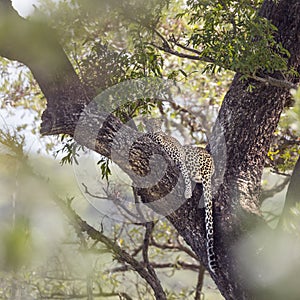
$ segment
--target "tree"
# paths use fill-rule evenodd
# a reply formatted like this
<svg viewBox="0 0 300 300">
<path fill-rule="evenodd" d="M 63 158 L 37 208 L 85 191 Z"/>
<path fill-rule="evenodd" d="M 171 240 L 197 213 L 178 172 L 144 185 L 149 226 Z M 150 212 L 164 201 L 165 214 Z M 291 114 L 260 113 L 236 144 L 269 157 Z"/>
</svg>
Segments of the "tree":
<svg viewBox="0 0 300 300">
<path fill-rule="evenodd" d="M 296 88 L 299 81 L 299 47 L 300 7 L 298 1 L 266 1 L 244 1 L 240 4 L 233 1 L 216 1 L 211 5 L 205 2 L 187 1 L 191 24 L 204 23 L 203 29 L 197 28 L 189 33 L 189 44 L 184 44 L 173 35 L 168 39 L 155 29 L 160 20 L 157 9 L 152 11 L 157 22 L 140 17 L 134 10 L 128 15 L 141 28 L 145 28 L 152 38 L 148 58 L 155 57 L 156 49 L 177 56 L 206 62 L 212 71 L 217 67 L 229 69 L 236 72 L 233 82 L 222 103 L 210 141 L 210 147 L 217 167 L 216 182 L 224 171 L 219 189 L 215 191 L 215 249 L 220 271 L 211 275 L 225 299 L 277 298 L 264 281 L 268 274 L 260 262 L 267 259 L 268 253 L 266 243 L 273 244 L 277 237 L 275 232 L 268 228 L 261 216 L 259 209 L 261 202 L 259 195 L 263 170 L 273 136 L 284 108 L 291 105 L 290 88 Z M 101 115 L 97 107 L 88 105 L 97 93 L 93 86 L 87 89 L 50 28 L 41 21 L 21 19 L 13 9 L 9 0 L 1 0 L 1 16 L 0 55 L 10 60 L 17 60 L 29 67 L 47 100 L 47 107 L 42 116 L 41 133 L 45 135 L 67 134 L 75 138 L 78 143 L 93 150 L 110 159 L 113 140 L 117 138 L 121 148 L 126 149 L 128 136 L 139 136 L 131 126 L 124 126 L 120 120 L 127 121 L 130 114 L 124 117 L 121 110 L 118 115 Z M 192 198 L 185 202 L 166 217 L 191 248 L 200 262 L 207 267 L 203 210 L 198 208 L 202 192 L 201 185 L 197 185 Z M 119 261 L 126 262 L 151 286 L 157 299 L 166 299 L 166 295 L 147 257 L 143 257 L 146 265 L 140 265 L 122 249 L 86 223 L 72 211 L 68 216 L 77 224 L 79 232 L 84 232 L 92 238 L 109 246 Z M 131 169 L 144 176 L 147 172 L 150 153 L 165 154 L 154 142 L 137 139 L 129 161 L 114 156 L 115 161 L 124 170 L 132 175 Z M 164 179 L 155 189 L 141 188 L 136 190 L 142 202 L 151 205 L 156 196 L 172 190 L 178 176 L 177 168 L 172 166 L 167 169 Z M 221 31 L 225 39 L 218 43 L 219 35 L 214 35 L 216 27 L 223 26 L 223 22 L 231 24 L 229 30 Z M 268 232 L 266 241 L 256 241 L 255 228 Z M 81 131 L 76 131 L 81 113 L 87 106 L 90 118 L 81 119 Z M 244 258 L 258 268 L 251 275 L 245 270 L 248 265 L 243 262 Z M 246 22 L 240 14 L 246 10 L 252 12 L 255 17 Z M 180 188 L 169 197 L 180 203 Z M 151 233 L 153 224 L 149 221 L 146 225 L 146 232 Z M 299 294 L 294 285 L 294 293 L 290 296 L 296 299 Z M 235 35 L 247 37 L 239 43 L 239 39 L 234 39 Z M 146 41 L 135 40 L 135 47 Z M 297 173 L 296 169 L 291 182 L 291 189 Z M 158 69 L 153 70 L 154 75 L 160 76 Z M 139 56 L 131 56 L 132 61 Z M 220 139 L 220 126 L 223 132 Z M 153 207 L 162 211 L 162 207 Z M 148 242 L 145 237 L 145 249 Z M 108 87 L 103 83 L 102 88 Z M 226 161 L 221 160 L 225 155 Z"/>
</svg>

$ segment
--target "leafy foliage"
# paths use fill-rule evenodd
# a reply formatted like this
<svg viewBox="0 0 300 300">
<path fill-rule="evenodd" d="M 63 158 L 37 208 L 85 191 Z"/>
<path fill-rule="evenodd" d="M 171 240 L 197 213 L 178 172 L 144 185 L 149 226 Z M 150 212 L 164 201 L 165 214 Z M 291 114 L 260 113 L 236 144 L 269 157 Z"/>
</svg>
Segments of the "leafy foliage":
<svg viewBox="0 0 300 300">
<path fill-rule="evenodd" d="M 100 225 L 106 228 L 109 243 L 103 243 L 93 240 L 95 237 L 83 234 L 77 226 L 72 217 L 65 221 L 66 216 L 74 216 L 74 212 L 70 205 L 76 201 L 62 200 L 57 195 L 57 189 L 47 171 L 47 180 L 35 172 L 22 149 L 22 138 L 8 134 L 3 136 L 2 142 L 7 145 L 11 158 L 21 165 L 17 168 L 22 170 L 22 178 L 18 178 L 20 184 L 24 185 L 30 181 L 30 186 L 43 186 L 43 204 L 36 187 L 34 193 L 30 192 L 31 202 L 36 196 L 40 206 L 29 203 L 28 199 L 22 203 L 24 193 L 19 193 L 15 199 L 17 207 L 24 209 L 15 211 L 15 218 L 9 218 L 1 220 L 4 225 L 0 231 L 0 235 L 2 243 L 0 249 L 0 295 L 5 299 L 13 298 L 17 293 L 28 299 L 81 298 L 92 296 L 96 299 L 103 297 L 118 297 L 122 299 L 154 299 L 153 292 L 141 278 L 137 278 L 128 265 L 117 259 L 119 254 L 109 245 L 121 245 L 122 249 L 143 263 L 143 244 L 145 237 L 145 229 L 144 224 L 137 225 L 121 223 L 104 222 Z M 189 270 L 189 276 L 195 281 L 199 265 L 195 262 L 188 249 L 173 228 L 165 221 L 158 221 L 153 232 L 150 237 L 149 261 L 159 267 L 161 276 L 171 278 L 184 269 Z M 63 221 L 59 226 L 60 234 L 56 233 L 59 237 L 52 236 L 49 232 L 58 220 L 50 218 L 47 201 L 52 200 L 58 206 L 63 208 L 64 216 L 58 215 Z M 194 294 L 193 287 L 185 288 L 183 283 L 176 291 L 172 290 L 173 298 L 178 293 L 178 299 L 192 299 Z M 41 159 L 39 168 L 46 172 L 47 161 Z M 47 253 L 46 257 L 40 254 L 41 246 Z M 51 238 L 59 239 L 59 243 L 52 244 Z M 7 163 L 7 158 L 0 161 L 2 171 L 2 163 Z M 50 194 L 52 199 L 45 200 Z M 10 223 L 16 221 L 11 228 Z M 21 142 L 15 146 L 17 140 Z M 12 147 L 8 146 L 13 141 Z M 58 176 L 56 171 L 53 176 Z M 62 178 L 67 177 L 62 173 Z"/>
<path fill-rule="evenodd" d="M 294 106 L 287 109 L 286 111 L 282 116 L 280 121 L 280 125 L 275 133 L 274 141 L 272 145 L 268 154 L 268 166 L 271 166 L 275 172 L 282 172 L 284 173 L 292 170 L 300 154 L 300 142 L 299 138 L 300 134 L 300 89 L 298 91 L 294 91 L 293 93 L 295 101 Z"/>
<path fill-rule="evenodd" d="M 166 129 L 175 128 L 178 135 L 186 135 L 195 143 L 205 142 L 231 80 L 233 73 L 222 70 L 227 69 L 240 72 L 246 75 L 287 71 L 286 62 L 289 55 L 282 45 L 275 43 L 276 28 L 266 20 L 259 16 L 258 9 L 262 1 L 258 0 L 188 1 L 165 1 L 153 0 L 145 2 L 140 0 L 112 1 L 97 1 L 77 0 L 53 2 L 43 0 L 38 13 L 33 18 L 46 18 L 50 26 L 56 29 L 66 52 L 89 94 L 95 95 L 116 84 L 127 80 L 148 77 L 168 78 L 185 84 L 187 88 L 183 93 L 182 106 L 170 104 L 164 99 L 142 99 L 120 106 L 115 112 L 124 123 L 133 118 L 150 114 L 162 114 L 168 118 Z M 1 298 L 14 280 L 20 283 L 20 288 L 26 287 L 35 299 L 61 297 L 69 298 L 84 297 L 94 289 L 97 297 L 112 296 L 126 299 L 126 292 L 138 299 L 154 299 L 153 292 L 144 281 L 136 276 L 124 262 L 117 261 L 117 253 L 109 257 L 104 269 L 98 258 L 113 250 L 79 231 L 78 226 L 72 226 L 64 237 L 62 244 L 46 263 L 33 268 L 24 270 L 29 261 L 28 257 L 34 232 L 26 222 L 17 225 L 14 231 L 8 231 L 2 247 L 12 250 L 8 259 L 11 268 L 20 271 L 20 277 L 16 279 L 13 274 L 3 276 L 0 288 Z M 191 279 L 196 280 L 204 271 L 174 229 L 166 221 L 158 221 L 151 235 L 148 249 L 144 250 L 145 224 L 117 224 L 101 222 L 99 232 L 105 230 L 110 240 L 120 246 L 144 266 L 143 251 L 149 250 L 150 262 L 159 272 L 160 278 L 172 277 L 176 283 L 178 270 L 189 270 L 188 289 L 183 282 L 179 289 L 166 288 L 169 299 L 195 299 L 195 287 L 190 285 Z M 45 100 L 28 69 L 18 66 L 20 72 L 15 76 L 8 76 L 13 65 L 1 59 L 1 84 L 2 107 L 7 109 L 7 104 L 18 106 L 37 112 L 39 118 L 45 105 Z M 289 110 L 282 119 L 273 145 L 269 152 L 269 164 L 278 172 L 290 172 L 299 153 L 299 101 L 294 108 Z M 56 151 L 56 156 L 61 158 L 61 164 L 78 163 L 78 150 L 84 150 L 70 138 L 65 136 L 54 143 L 63 144 L 60 150 Z M 23 150 L 25 136 L 0 132 L 0 142 L 25 161 L 26 157 Z M 200 59 L 205 57 L 209 64 L 166 55 L 154 46 L 159 42 L 164 46 L 170 46 L 179 51 L 189 46 Z M 106 157 L 98 161 L 103 179 L 111 179 L 111 163 Z M 115 185 L 114 196 L 118 197 L 121 188 Z M 99 218 L 90 220 L 99 227 Z M 188 133 L 181 131 L 180 124 L 187 128 Z M 121 205 L 119 209 L 130 219 Z M 89 217 L 89 211 L 85 207 L 84 214 Z M 81 267 L 88 265 L 88 270 Z M 35 124 L 35 133 L 38 128 Z"/>
<path fill-rule="evenodd" d="M 66 153 L 66 155 L 61 158 L 61 165 L 68 164 L 66 163 L 71 164 L 74 162 L 77 164 L 78 164 L 77 158 L 79 154 L 78 155 L 78 150 L 82 149 L 83 150 L 85 149 L 77 143 L 71 138 L 67 138 L 67 137 L 63 135 L 61 138 L 61 142 L 65 141 L 64 142 L 64 144 L 62 148 L 56 151 L 55 156 L 57 157 L 60 153 L 62 154 Z"/>
<path fill-rule="evenodd" d="M 109 167 L 110 162 L 111 162 L 108 158 L 104 157 L 100 159 L 97 163 L 99 166 L 100 164 L 100 166 L 102 177 L 103 180 L 105 178 L 107 181 L 110 174 L 111 176 L 111 169 Z"/>
<path fill-rule="evenodd" d="M 245 74 L 255 74 L 261 72 L 287 71 L 287 60 L 289 53 L 279 44 L 274 39 L 277 29 L 266 19 L 259 16 L 258 8 L 262 2 L 261 0 L 255 1 L 250 0 L 236 1 L 229 0 L 219 1 L 201 1 L 187 0 L 187 8 L 184 13 L 179 13 L 177 17 L 187 16 L 188 23 L 191 27 L 191 33 L 186 38 L 186 43 L 191 45 L 196 49 L 200 51 L 200 57 L 205 57 L 213 62 L 206 67 L 206 70 L 213 71 L 218 66 Z"/>
</svg>

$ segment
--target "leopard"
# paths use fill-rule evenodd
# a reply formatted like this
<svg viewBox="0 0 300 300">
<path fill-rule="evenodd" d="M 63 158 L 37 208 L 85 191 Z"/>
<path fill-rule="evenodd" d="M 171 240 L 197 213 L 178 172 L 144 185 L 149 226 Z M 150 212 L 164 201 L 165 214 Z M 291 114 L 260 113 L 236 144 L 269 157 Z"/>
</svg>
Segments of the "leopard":
<svg viewBox="0 0 300 300">
<path fill-rule="evenodd" d="M 182 175 L 184 182 L 185 186 L 185 190 L 184 195 L 186 199 L 192 198 L 192 185 L 189 173 L 185 163 L 185 152 L 180 142 L 175 138 L 167 134 L 161 130 L 163 120 L 159 118 L 151 118 L 149 119 L 144 119 L 144 123 L 146 127 L 147 133 L 146 135 L 153 141 L 157 144 L 160 145 L 165 152 L 172 160 L 179 169 Z"/>
<path fill-rule="evenodd" d="M 202 184 L 203 188 L 204 201 L 206 241 L 206 250 L 209 269 L 215 274 L 217 267 L 216 257 L 214 251 L 214 233 L 213 210 L 212 183 L 211 185 L 213 175 L 215 170 L 214 161 L 210 153 L 206 149 L 199 146 L 187 145 L 183 145 L 175 138 L 162 131 L 163 118 L 151 118 L 144 121 L 148 135 L 155 143 L 159 144 L 175 163 L 181 172 L 185 183 L 185 198 L 192 198 L 192 190 L 191 181 Z"/>
<path fill-rule="evenodd" d="M 189 172 L 191 180 L 197 183 L 201 183 L 203 187 L 205 218 L 206 244 L 206 249 L 209 269 L 214 273 L 216 273 L 217 266 L 215 254 L 214 249 L 214 233 L 213 210 L 212 181 L 212 177 L 215 170 L 214 161 L 210 153 L 206 149 L 199 146 L 185 145 L 183 147 L 185 151 L 185 163 Z"/>
</svg>

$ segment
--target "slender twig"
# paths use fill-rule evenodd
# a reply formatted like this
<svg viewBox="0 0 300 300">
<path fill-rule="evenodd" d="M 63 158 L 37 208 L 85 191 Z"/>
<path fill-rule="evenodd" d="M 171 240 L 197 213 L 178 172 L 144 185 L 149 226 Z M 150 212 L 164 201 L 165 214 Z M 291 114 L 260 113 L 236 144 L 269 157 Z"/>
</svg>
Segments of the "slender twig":
<svg viewBox="0 0 300 300">
<path fill-rule="evenodd" d="M 135 249 L 132 253 L 131 255 L 134 257 L 137 256 L 137 255 L 141 250 L 142 252 L 143 246 L 144 245 L 141 245 Z"/>
<path fill-rule="evenodd" d="M 262 191 L 261 197 L 261 201 L 264 201 L 265 199 L 273 197 L 275 195 L 283 190 L 287 186 L 290 181 L 290 177 L 286 177 L 283 181 L 283 182 L 277 185 L 276 185 L 270 189 Z"/>
<path fill-rule="evenodd" d="M 186 253 L 193 258 L 197 260 L 199 260 L 198 259 L 194 253 L 188 248 L 184 246 L 181 244 L 176 245 L 172 244 L 161 244 L 157 243 L 152 237 L 151 241 L 151 245 L 157 248 L 164 250 L 169 249 L 169 250 L 173 250 L 182 251 Z"/>
<path fill-rule="evenodd" d="M 200 300 L 202 295 L 203 295 L 202 289 L 203 287 L 204 278 L 205 268 L 202 266 L 200 266 L 198 273 L 197 283 L 196 288 L 195 300 Z"/>
<path fill-rule="evenodd" d="M 189 52 L 191 52 L 198 55 L 199 56 L 203 59 L 206 61 L 204 62 L 216 63 L 215 60 L 212 59 L 208 57 L 204 56 L 203 57 L 203 52 L 197 50 L 193 48 L 191 48 L 187 46 L 180 43 L 173 37 L 171 41 L 177 46 L 180 48 Z"/>
<path fill-rule="evenodd" d="M 166 48 L 162 46 L 160 46 L 152 42 L 149 43 L 149 44 L 158 49 L 165 52 L 181 58 L 186 58 L 199 61 L 210 63 L 212 63 L 211 59 L 207 59 L 207 61 L 206 62 L 206 57 L 202 57 L 198 55 L 193 55 L 182 53 L 170 48 L 171 49 Z"/>
<path fill-rule="evenodd" d="M 148 44 L 166 53 L 168 53 L 181 58 L 185 58 L 193 60 L 201 61 L 207 63 L 212 63 L 218 65 L 222 68 L 225 68 L 235 72 L 239 71 L 227 67 L 219 63 L 215 60 L 211 58 L 204 56 L 202 52 L 192 48 L 185 46 L 180 43 L 173 37 L 171 40 L 175 45 L 184 50 L 193 53 L 197 55 L 195 55 L 179 52 L 171 48 L 169 44 L 165 45 L 166 38 L 161 35 L 157 30 L 152 29 L 158 36 L 163 42 L 162 46 L 156 44 L 152 42 Z M 262 77 L 255 75 L 256 74 L 251 75 L 247 74 L 248 77 L 265 84 L 281 88 L 292 89 L 297 89 L 298 85 L 286 80 L 281 80 L 270 76 Z"/>
<path fill-rule="evenodd" d="M 41 299 L 87 299 L 88 294 L 74 294 L 56 293 L 52 293 L 51 295 L 45 296 L 41 296 Z M 127 300 L 132 300 L 132 298 L 127 294 L 123 292 L 108 293 L 102 292 L 101 293 L 97 293 L 93 294 L 93 296 L 98 298 L 99 297 L 107 298 L 110 297 L 122 297 Z"/>
<path fill-rule="evenodd" d="M 146 266 L 150 274 L 158 280 L 156 273 L 154 269 L 149 260 L 149 248 L 150 242 L 154 228 L 154 222 L 147 222 L 145 225 L 146 229 L 144 237 L 142 252 L 144 263 Z"/>
<path fill-rule="evenodd" d="M 141 225 L 142 223 L 140 224 L 135 221 L 137 217 L 135 213 L 130 211 L 123 203 L 127 203 L 127 201 L 121 198 L 116 194 L 118 193 L 113 194 L 108 192 L 108 189 L 103 189 L 103 190 L 106 194 L 106 196 L 100 196 L 93 194 L 89 191 L 87 186 L 83 183 L 81 183 L 85 190 L 84 191 L 86 194 L 96 199 L 112 201 L 115 205 L 118 210 L 124 217 L 125 218 L 132 223 L 137 225 Z M 141 219 L 142 222 L 145 219 Z"/>
<path fill-rule="evenodd" d="M 276 174 L 279 175 L 284 176 L 289 178 L 292 176 L 290 174 L 278 171 L 279 170 L 273 169 L 275 170 L 271 170 L 271 172 Z"/>
<path fill-rule="evenodd" d="M 152 262 L 151 265 L 153 268 L 158 269 L 168 269 L 187 270 L 194 271 L 198 272 L 203 267 L 197 264 L 189 263 L 182 261 L 177 261 L 174 263 L 168 262 L 164 263 L 160 263 Z M 131 271 L 132 269 L 131 267 L 127 265 L 123 265 L 123 266 L 112 268 L 114 269 L 109 269 L 105 272 L 107 273 L 111 273 L 124 272 Z"/>
<path fill-rule="evenodd" d="M 257 81 L 264 83 L 264 84 L 273 86 L 281 88 L 293 89 L 297 89 L 298 87 L 298 85 L 293 83 L 286 80 L 280 80 L 270 76 L 266 76 L 265 78 L 254 75 L 250 76 L 249 77 Z"/>
</svg>

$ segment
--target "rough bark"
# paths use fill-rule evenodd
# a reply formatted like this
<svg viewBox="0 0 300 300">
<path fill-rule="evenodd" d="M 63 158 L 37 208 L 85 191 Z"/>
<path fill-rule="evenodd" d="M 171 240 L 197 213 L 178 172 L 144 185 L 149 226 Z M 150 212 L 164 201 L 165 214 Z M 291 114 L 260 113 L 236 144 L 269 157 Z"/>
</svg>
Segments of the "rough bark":
<svg viewBox="0 0 300 300">
<path fill-rule="evenodd" d="M 11 1 L 7 0 L 0 0 L 0 55 L 11 60 L 19 61 L 29 67 L 33 75 L 37 81 L 43 93 L 47 99 L 47 108 L 42 117 L 43 123 L 41 130 L 42 133 L 60 133 L 62 130 L 61 125 L 67 132 L 73 132 L 76 122 L 85 104 L 89 102 L 89 95 L 87 95 L 79 79 L 58 40 L 55 32 L 41 21 L 29 21 L 20 17 L 11 5 Z"/>
<path fill-rule="evenodd" d="M 215 181 L 222 183 L 215 192 L 215 246 L 220 272 L 212 276 L 225 299 L 250 299 L 256 297 L 257 287 L 248 284 L 248 278 L 240 267 L 241 258 L 237 256 L 234 250 L 241 239 L 253 238 L 251 231 L 255 226 L 264 226 L 259 215 L 259 194 L 261 177 L 266 156 L 282 111 L 289 97 L 289 90 L 270 86 L 258 82 L 250 81 L 256 87 L 252 93 L 247 90 L 249 81 L 240 82 L 240 74 L 237 74 L 224 100 L 218 116 L 217 124 L 211 140 L 211 150 L 215 158 L 215 163 L 225 169 L 225 175 L 218 179 L 218 169 Z M 43 25 L 41 31 L 36 32 L 36 24 L 22 19 L 9 9 L 5 13 L 0 12 L 0 55 L 23 62 L 30 68 L 47 99 L 47 108 L 43 115 L 42 133 L 47 134 L 67 133 L 73 135 L 80 114 L 84 106 L 93 95 L 86 95 L 83 87 L 61 47 L 56 41 L 50 30 Z M 181 201 L 183 205 L 167 217 L 203 263 L 206 267 L 207 263 L 205 247 L 205 238 L 203 209 L 198 207 L 202 192 L 201 184 L 196 186 L 192 199 L 182 202 L 182 189 L 173 191 L 172 188 L 176 183 L 179 171 L 171 165 L 159 185 L 150 189 L 142 189 L 138 191 L 143 201 L 152 205 L 155 210 L 164 213 L 163 207 L 155 207 L 152 201 L 163 194 L 168 194 L 167 201 Z M 278 28 L 278 40 L 292 53 L 288 64 L 300 72 L 300 3 L 296 0 L 283 0 L 276 2 L 268 0 L 262 5 L 261 14 L 271 20 Z M 127 136 L 138 137 L 137 133 L 125 126 L 115 117 L 111 116 L 100 126 L 105 118 L 91 108 L 90 114 L 94 117 L 86 119 L 84 129 L 77 139 L 81 143 L 110 158 L 112 145 L 117 136 L 121 147 L 127 148 Z M 148 140 L 138 140 L 132 153 L 131 163 L 119 156 L 116 161 L 125 171 L 132 175 L 137 171 L 141 174 L 146 174 L 148 169 L 148 160 L 153 151 L 165 155 L 159 148 Z M 94 134 L 95 128 L 101 128 L 95 138 Z M 37 47 L 29 46 L 28 39 Z M 296 78 L 290 77 L 291 81 L 297 82 Z M 221 126 L 223 134 L 219 135 Z M 48 33 L 51 38 L 45 39 Z M 2 4 L 8 1 L 0 0 Z M 272 74 L 275 78 L 279 74 Z"/>
</svg>

